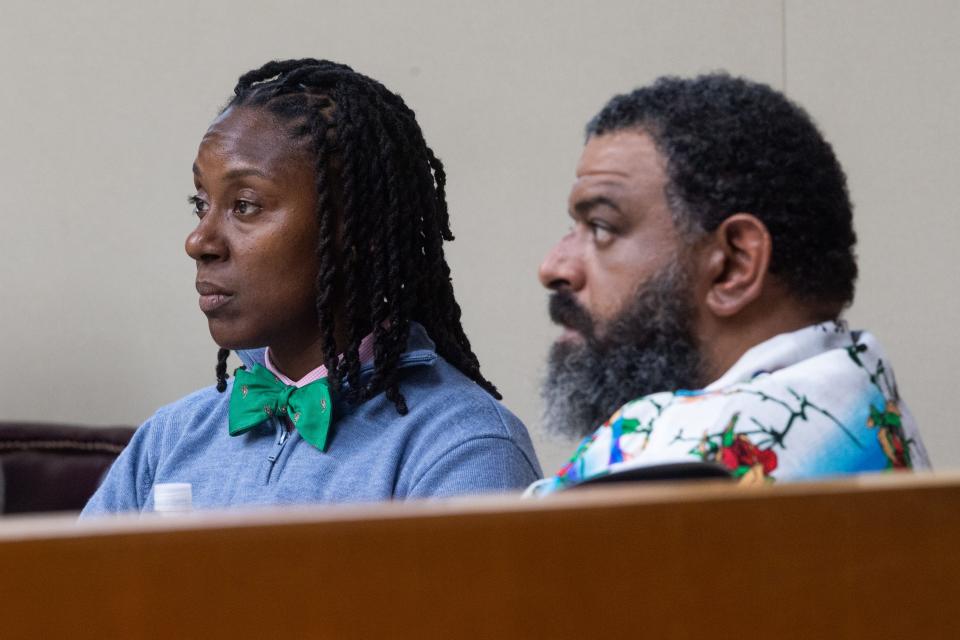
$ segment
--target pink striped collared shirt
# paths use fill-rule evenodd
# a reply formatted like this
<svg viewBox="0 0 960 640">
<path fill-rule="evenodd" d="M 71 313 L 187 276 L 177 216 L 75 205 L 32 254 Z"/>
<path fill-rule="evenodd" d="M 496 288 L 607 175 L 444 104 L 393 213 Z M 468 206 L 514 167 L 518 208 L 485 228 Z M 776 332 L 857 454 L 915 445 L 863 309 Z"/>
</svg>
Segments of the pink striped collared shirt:
<svg viewBox="0 0 960 640">
<path fill-rule="evenodd" d="M 265 352 L 265 366 L 278 380 L 286 385 L 299 388 L 320 379 L 326 378 L 328 374 L 326 365 L 321 365 L 308 373 L 300 379 L 296 381 L 292 380 L 278 370 L 271 361 L 269 346 Z M 365 364 L 373 360 L 373 333 L 369 333 L 360 343 L 358 353 L 361 364 Z"/>
</svg>

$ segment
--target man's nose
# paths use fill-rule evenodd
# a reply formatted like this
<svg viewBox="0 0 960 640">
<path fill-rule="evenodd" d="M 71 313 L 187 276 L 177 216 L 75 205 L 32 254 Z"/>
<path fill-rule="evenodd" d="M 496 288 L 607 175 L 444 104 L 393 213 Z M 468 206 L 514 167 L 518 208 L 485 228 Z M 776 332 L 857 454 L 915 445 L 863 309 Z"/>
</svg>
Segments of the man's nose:
<svg viewBox="0 0 960 640">
<path fill-rule="evenodd" d="M 541 264 L 539 270 L 539 278 L 542 285 L 547 288 L 553 290 L 566 287 L 576 291 L 582 288 L 585 282 L 582 261 L 576 247 L 576 240 L 572 233 L 567 233 L 548 253 Z"/>
<path fill-rule="evenodd" d="M 193 259 L 199 262 L 211 262 L 226 259 L 228 252 L 227 246 L 224 240 L 218 216 L 214 212 L 210 211 L 198 222 L 197 226 L 187 237 L 185 243 L 186 253 Z"/>
</svg>

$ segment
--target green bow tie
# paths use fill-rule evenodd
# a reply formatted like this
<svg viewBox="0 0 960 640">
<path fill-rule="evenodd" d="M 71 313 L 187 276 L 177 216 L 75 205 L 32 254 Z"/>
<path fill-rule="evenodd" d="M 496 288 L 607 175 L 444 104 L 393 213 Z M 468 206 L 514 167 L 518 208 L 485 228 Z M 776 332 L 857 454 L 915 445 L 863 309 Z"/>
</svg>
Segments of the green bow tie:
<svg viewBox="0 0 960 640">
<path fill-rule="evenodd" d="M 273 416 L 287 415 L 297 430 L 305 440 L 322 451 L 326 451 L 331 415 L 331 401 L 327 379 L 321 379 L 299 388 L 283 384 L 263 366 L 255 364 L 252 370 L 240 369 L 236 370 L 229 408 L 229 432 L 231 436 L 242 434 Z"/>
</svg>

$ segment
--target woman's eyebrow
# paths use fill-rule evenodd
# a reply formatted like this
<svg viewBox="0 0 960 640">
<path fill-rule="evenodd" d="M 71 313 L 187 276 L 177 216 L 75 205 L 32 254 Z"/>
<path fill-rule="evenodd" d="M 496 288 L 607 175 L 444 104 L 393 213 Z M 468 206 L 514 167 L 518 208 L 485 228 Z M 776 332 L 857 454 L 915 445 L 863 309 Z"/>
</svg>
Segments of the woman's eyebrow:
<svg viewBox="0 0 960 640">
<path fill-rule="evenodd" d="M 243 167 L 230 170 L 225 173 L 223 177 L 224 179 L 229 180 L 250 176 L 260 177 L 265 179 L 269 178 L 268 174 L 261 170 L 250 167 Z M 194 163 L 192 168 L 194 175 L 198 176 L 202 175 L 201 171 L 196 163 Z"/>
<path fill-rule="evenodd" d="M 229 170 L 224 174 L 224 178 L 228 180 L 251 176 L 258 177 L 266 179 L 270 177 L 268 174 L 261 170 L 250 167 L 246 167 L 244 168 L 238 168 Z"/>
</svg>

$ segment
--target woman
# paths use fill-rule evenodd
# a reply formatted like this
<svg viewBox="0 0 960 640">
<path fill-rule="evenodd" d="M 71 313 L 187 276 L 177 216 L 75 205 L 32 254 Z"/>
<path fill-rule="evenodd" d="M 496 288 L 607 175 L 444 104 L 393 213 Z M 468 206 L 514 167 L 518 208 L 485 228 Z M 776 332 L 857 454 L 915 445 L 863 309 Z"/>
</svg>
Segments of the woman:
<svg viewBox="0 0 960 640">
<path fill-rule="evenodd" d="M 330 502 L 437 496 L 523 488 L 541 474 L 525 427 L 496 401 L 497 389 L 482 376 L 461 324 L 441 243 L 454 239 L 449 229 L 443 166 L 425 143 L 413 113 L 395 93 L 344 65 L 307 59 L 269 63 L 240 77 L 233 98 L 203 137 L 193 169 L 197 193 L 190 198 L 199 222 L 186 241 L 186 251 L 197 264 L 196 286 L 212 337 L 218 345 L 217 383 L 156 412 L 138 431 L 85 509 L 84 514 L 153 509 L 153 485 L 171 482 L 191 483 L 194 507 L 279 503 Z M 230 350 L 236 350 L 244 365 L 229 382 L 225 364 Z"/>
</svg>

